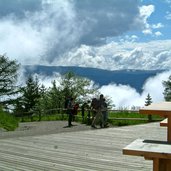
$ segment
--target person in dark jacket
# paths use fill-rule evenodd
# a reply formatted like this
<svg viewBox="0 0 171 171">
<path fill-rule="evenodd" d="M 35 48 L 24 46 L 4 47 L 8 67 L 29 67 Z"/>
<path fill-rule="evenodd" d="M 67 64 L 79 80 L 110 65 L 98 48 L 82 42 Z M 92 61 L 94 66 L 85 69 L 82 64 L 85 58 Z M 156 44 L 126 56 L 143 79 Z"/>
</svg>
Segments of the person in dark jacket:
<svg viewBox="0 0 171 171">
<path fill-rule="evenodd" d="M 67 107 L 68 115 L 68 127 L 74 126 L 72 124 L 73 116 L 74 112 L 73 114 L 74 108 L 74 98 L 71 97 L 68 101 Z"/>
</svg>

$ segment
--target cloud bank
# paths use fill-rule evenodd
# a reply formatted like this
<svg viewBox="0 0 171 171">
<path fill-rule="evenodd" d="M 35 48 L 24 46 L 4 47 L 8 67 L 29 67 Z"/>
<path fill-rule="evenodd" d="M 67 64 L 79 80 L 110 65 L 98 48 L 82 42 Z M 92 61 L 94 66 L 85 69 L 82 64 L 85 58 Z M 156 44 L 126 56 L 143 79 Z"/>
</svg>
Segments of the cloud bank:
<svg viewBox="0 0 171 171">
<path fill-rule="evenodd" d="M 122 69 L 168 69 L 171 63 L 170 54 L 171 40 L 157 41 L 153 41 L 146 43 L 138 43 L 138 37 L 135 35 L 122 37 L 119 42 L 114 40 L 115 37 L 121 36 L 130 31 L 134 31 L 138 30 L 144 32 L 144 34 L 153 33 L 153 29 L 157 29 L 164 26 L 160 23 L 151 25 L 148 23 L 148 19 L 155 10 L 154 5 L 141 6 L 137 0 L 127 0 L 126 5 L 124 5 L 126 0 L 92 0 L 86 0 L 82 1 L 78 0 L 38 0 L 22 1 L 18 0 L 14 1 L 6 0 L 0 0 L 0 34 L 1 38 L 0 47 L 0 54 L 5 54 L 12 59 L 16 59 L 22 64 L 34 64 L 76 66 L 91 67 L 111 70 Z M 153 35 L 161 36 L 162 32 L 156 31 Z"/>
<path fill-rule="evenodd" d="M 111 101 L 112 99 L 113 107 L 116 109 L 124 108 L 129 109 L 140 109 L 138 108 L 144 106 L 148 93 L 149 93 L 151 97 L 153 102 L 159 102 L 164 101 L 164 95 L 163 97 L 164 88 L 162 83 L 167 80 L 171 74 L 171 69 L 170 71 L 164 72 L 161 73 L 157 75 L 146 80 L 145 84 L 143 85 L 143 89 L 142 93 L 139 93 L 133 88 L 128 85 L 117 85 L 113 83 L 99 87 L 99 86 L 94 84 L 92 80 L 92 86 L 96 86 L 98 89 L 100 93 L 104 94 L 105 97 L 110 97 Z M 52 87 L 52 83 L 55 79 L 57 87 L 60 83 L 61 79 L 61 75 L 58 73 L 54 73 L 53 77 L 49 77 L 42 75 L 36 75 L 39 79 L 40 86 L 42 84 L 47 88 Z M 25 85 L 25 79 L 24 75 L 20 74 L 19 81 L 21 85 Z M 22 72 L 19 73 L 23 73 L 23 70 Z"/>
<path fill-rule="evenodd" d="M 101 93 L 102 93 L 106 96 L 107 96 L 111 97 L 114 104 L 115 104 L 116 108 L 124 108 L 131 109 L 132 107 L 136 108 L 141 107 L 145 105 L 145 100 L 147 97 L 148 93 L 149 93 L 151 97 L 153 102 L 159 102 L 164 101 L 164 95 L 163 97 L 164 88 L 162 82 L 168 80 L 169 76 L 171 75 L 171 71 L 167 71 L 157 75 L 157 76 L 152 77 L 147 80 L 143 87 L 143 92 L 140 94 L 134 89 L 129 86 L 125 85 L 120 85 L 118 86 L 114 84 L 106 85 L 108 86 L 103 86 L 99 89 Z"/>
<path fill-rule="evenodd" d="M 13 2 L 9 1 L 0 0 L 0 34 L 1 38 L 0 47 L 0 53 L 2 54 L 6 53 L 11 59 L 16 59 L 23 64 L 53 64 L 58 65 L 58 60 L 60 60 L 59 65 L 66 61 L 68 66 L 70 61 L 66 60 L 66 58 L 70 58 L 70 52 L 77 51 L 83 46 L 87 46 L 90 48 L 105 45 L 107 38 L 119 36 L 131 30 L 140 30 L 146 28 L 147 21 L 144 19 L 148 17 L 140 12 L 139 4 L 137 0 L 127 0 L 126 4 L 125 6 L 125 0 L 116 1 L 118 0 L 86 0 L 82 1 L 78 0 L 51 0 L 23 1 L 17 0 Z M 96 56 L 97 60 L 104 60 L 100 56 Z M 74 65 L 77 65 L 77 63 L 70 62 Z"/>
<path fill-rule="evenodd" d="M 139 42 L 139 35 L 126 35 L 127 33 L 139 31 L 147 36 L 162 37 L 162 32 L 158 29 L 165 26 L 161 23 L 149 23 L 149 19 L 156 9 L 152 4 L 141 6 L 139 0 L 35 0 L 24 1 L 18 0 L 13 1 L 9 0 L 0 0 L 0 54 L 5 54 L 11 59 L 17 59 L 22 65 L 35 64 L 71 66 L 78 66 L 99 68 L 111 70 L 124 69 L 166 69 L 170 70 L 171 62 L 171 40 L 159 40 L 144 42 Z M 150 93 L 154 101 L 163 100 L 163 88 L 161 84 L 161 80 L 166 78 L 170 73 L 163 73 L 153 78 L 149 79 L 144 86 L 144 90 L 142 94 L 138 94 L 134 89 L 126 85 L 117 86 L 113 84 L 101 87 L 100 90 L 107 95 L 112 95 L 113 102 L 118 106 L 122 105 L 126 106 L 143 104 L 147 93 Z M 166 11 L 165 17 L 170 20 L 170 11 Z M 44 84 L 49 85 L 50 80 L 42 77 L 41 80 L 48 81 Z M 166 0 L 170 5 L 170 0 Z"/>
<path fill-rule="evenodd" d="M 92 47 L 84 45 L 80 46 L 80 48 L 79 48 L 69 52 L 67 56 L 64 56 L 56 61 L 54 61 L 54 66 L 55 64 L 62 65 L 73 65 L 85 67 L 92 67 L 105 69 L 109 70 L 130 69 L 170 69 L 171 63 L 171 48 L 170 50 L 171 44 L 171 40 L 159 40 L 157 41 L 153 41 L 146 43 L 140 43 L 127 41 L 121 42 L 112 42 L 102 46 L 98 47 Z"/>
</svg>

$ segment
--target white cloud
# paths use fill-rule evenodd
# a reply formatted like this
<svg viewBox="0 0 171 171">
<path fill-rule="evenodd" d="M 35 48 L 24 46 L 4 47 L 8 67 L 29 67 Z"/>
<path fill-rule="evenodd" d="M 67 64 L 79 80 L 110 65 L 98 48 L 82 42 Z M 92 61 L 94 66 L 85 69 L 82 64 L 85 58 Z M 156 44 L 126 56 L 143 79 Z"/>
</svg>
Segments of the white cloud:
<svg viewBox="0 0 171 171">
<path fill-rule="evenodd" d="M 87 67 L 92 67 L 110 70 L 125 69 L 170 69 L 171 63 L 171 49 L 170 51 L 171 44 L 171 40 L 167 40 L 163 41 L 162 40 L 160 41 L 152 41 L 147 43 L 129 42 L 117 43 L 119 42 L 112 42 L 105 45 L 99 47 L 95 47 L 87 46 L 84 45 L 79 48 L 75 49 L 69 53 L 59 59 L 52 64 L 56 65 L 61 65 L 65 66 L 69 65 Z"/>
<path fill-rule="evenodd" d="M 127 6 L 123 6 L 124 0 L 109 0 L 107 4 L 106 1 L 90 0 L 86 1 L 74 0 L 73 1 L 67 0 L 66 1 L 58 0 L 51 1 L 43 0 L 35 1 L 31 0 L 25 4 L 25 1 L 20 1 L 18 0 L 10 4 L 6 1 L 0 0 L 6 10 L 0 10 L 0 35 L 1 39 L 0 46 L 0 55 L 5 53 L 12 59 L 17 59 L 20 63 L 25 64 L 67 65 L 90 67 L 94 67 L 111 70 L 120 69 L 166 69 L 170 67 L 169 53 L 165 53 L 167 61 L 162 61 L 158 60 L 161 53 L 170 52 L 170 48 L 171 44 L 169 40 L 143 43 L 136 43 L 139 37 L 135 35 L 130 36 L 126 36 L 122 42 L 111 42 L 107 44 L 99 44 L 112 37 L 117 36 L 132 30 L 143 30 L 144 33 L 151 34 L 156 37 L 163 34 L 159 31 L 155 31 L 153 34 L 153 29 L 158 29 L 164 26 L 160 23 L 149 25 L 148 19 L 154 11 L 155 9 L 153 5 L 138 7 L 138 1 L 127 0 Z M 87 41 L 87 45 L 82 43 Z M 93 42 L 96 46 L 92 46 Z M 12 14 L 8 11 L 11 10 Z"/>
<path fill-rule="evenodd" d="M 0 45 L 0 53 L 2 54 L 6 53 L 10 58 L 16 59 L 23 64 L 50 64 L 54 59 L 56 60 L 65 54 L 69 53 L 71 49 L 84 44 L 89 45 L 98 45 L 101 43 L 105 43 L 107 37 L 117 36 L 131 30 L 141 29 L 143 27 L 144 23 L 139 16 L 138 2 L 135 0 L 127 0 L 127 5 L 124 7 L 125 0 L 108 0 L 108 4 L 106 1 L 90 0 L 85 1 L 75 0 L 55 0 L 51 1 L 47 0 L 27 1 L 21 1 L 17 0 L 11 3 L 11 2 L 0 0 L 0 11 L 0 35 L 2 38 Z M 97 59 L 102 57 L 96 57 Z"/>
<path fill-rule="evenodd" d="M 166 80 L 168 80 L 168 78 L 171 74 L 171 71 L 167 71 L 169 72 L 164 72 L 148 79 L 144 85 L 143 88 L 143 92 L 140 94 L 133 88 L 129 86 L 125 85 L 120 85 L 112 84 L 104 86 L 103 85 L 100 89 L 100 92 L 104 94 L 104 96 L 108 96 L 112 98 L 113 102 L 116 106 L 116 108 L 121 108 L 119 107 L 125 108 L 125 107 L 129 109 L 134 106 L 135 107 L 140 107 L 144 106 L 147 95 L 149 93 L 152 98 L 152 100 L 154 103 L 164 101 L 164 95 L 163 97 L 164 88 L 162 82 Z"/>
<path fill-rule="evenodd" d="M 59 86 L 61 81 L 61 77 L 60 73 L 58 73 L 54 72 L 53 75 L 49 76 L 46 76 L 42 74 L 39 74 L 39 75 L 35 73 L 35 74 L 32 75 L 34 79 L 35 78 L 37 77 L 39 82 L 39 85 L 44 85 L 46 89 L 47 87 L 47 89 L 51 87 L 52 87 L 52 83 L 55 79 L 56 83 L 56 85 Z M 18 72 L 18 84 L 21 86 L 25 86 L 27 80 L 26 80 L 27 78 L 25 74 L 27 74 L 24 72 L 26 72 L 23 67 L 21 67 Z M 34 67 L 33 68 L 34 70 Z"/>
<path fill-rule="evenodd" d="M 160 36 L 162 36 L 162 33 L 158 31 L 154 33 L 157 37 Z"/>
<path fill-rule="evenodd" d="M 171 20 L 171 13 L 168 11 L 167 10 L 165 18 L 168 20 Z"/>
<path fill-rule="evenodd" d="M 61 81 L 61 75 L 58 73 L 54 73 L 53 76 L 50 77 L 42 75 L 35 75 L 39 78 L 38 79 L 41 86 L 42 84 L 47 88 L 48 88 L 52 87 L 52 83 L 55 79 L 56 85 L 57 86 L 59 86 Z"/>
<path fill-rule="evenodd" d="M 154 5 L 141 6 L 140 8 L 137 0 L 127 0 L 127 5 L 124 5 L 126 0 L 110 0 L 106 1 L 92 0 L 88 0 L 84 1 L 80 0 L 35 0 L 23 1 L 17 0 L 13 1 L 5 0 L 0 0 L 0 55 L 5 53 L 12 59 L 16 59 L 23 64 L 38 64 L 69 65 L 100 68 L 112 70 L 121 69 L 170 69 L 171 63 L 171 40 L 157 41 L 153 41 L 145 43 L 139 43 L 135 41 L 139 38 L 136 35 L 126 36 L 124 41 L 120 42 L 111 42 L 107 44 L 100 44 L 105 42 L 107 38 L 119 36 L 130 31 L 134 31 L 141 30 L 145 35 L 160 36 L 163 34 L 158 29 L 164 27 L 163 23 L 149 24 L 148 20 L 155 11 Z M 120 105 L 124 104 L 127 106 L 133 103 L 138 105 L 143 103 L 147 93 L 150 93 L 155 101 L 162 99 L 162 91 L 161 80 L 165 78 L 168 73 L 154 77 L 144 85 L 144 91 L 141 95 L 129 86 L 123 85 L 118 86 L 113 84 L 100 88 L 103 92 L 112 96 L 115 104 Z M 40 78 L 46 85 L 50 86 L 50 82 L 51 78 L 46 78 L 42 76 Z M 171 19 L 171 15 L 168 11 L 165 18 Z M 117 99 L 115 94 L 120 95 Z M 127 97 L 122 94 L 123 91 Z M 166 1 L 170 4 L 170 0 Z M 155 85 L 159 85 L 157 88 Z"/>
<path fill-rule="evenodd" d="M 95 85 L 93 81 L 92 82 L 91 86 L 93 87 L 95 86 L 100 88 L 98 88 L 100 92 L 101 93 L 105 95 L 103 96 L 110 97 L 114 104 L 116 108 L 126 108 L 130 109 L 133 107 L 140 107 L 144 106 L 147 95 L 149 93 L 152 98 L 153 103 L 154 102 L 159 102 L 164 101 L 164 95 L 163 97 L 164 88 L 162 82 L 168 80 L 168 79 L 171 74 L 171 70 L 169 71 L 163 72 L 147 79 L 143 86 L 143 90 L 141 94 L 139 93 L 133 88 L 128 85 L 120 85 L 122 84 L 117 85 L 114 83 L 110 83 L 109 85 L 105 85 L 100 87 L 96 85 Z M 57 87 L 59 85 L 60 85 L 61 80 L 61 76 L 59 73 L 55 73 L 51 76 L 38 75 L 34 75 L 37 76 L 39 80 L 39 83 L 44 85 L 47 88 L 52 87 L 52 83 L 55 79 Z M 24 85 L 26 80 L 25 81 L 26 78 L 23 73 L 25 72 L 22 68 L 19 73 L 20 73 L 19 80 L 18 79 L 19 85 Z"/>
<path fill-rule="evenodd" d="M 163 34 L 159 31 L 153 32 L 154 29 L 159 29 L 164 27 L 165 26 L 161 23 L 153 24 L 154 23 L 150 24 L 149 25 L 148 20 L 152 14 L 153 13 L 155 12 L 155 6 L 153 5 L 147 5 L 149 6 L 144 6 L 140 7 L 140 15 L 144 23 L 144 28 L 142 29 L 142 33 L 145 35 L 157 36 L 161 36 Z"/>
<path fill-rule="evenodd" d="M 140 13 L 141 17 L 145 18 L 144 19 L 145 24 L 146 22 L 146 21 L 151 15 L 155 10 L 155 9 L 154 5 L 148 5 L 146 6 L 144 5 L 140 7 Z"/>
<path fill-rule="evenodd" d="M 154 77 L 149 78 L 146 82 L 143 87 L 143 92 L 142 96 L 144 96 L 149 93 L 150 93 L 151 97 L 153 98 L 153 102 L 157 102 L 164 101 L 164 95 L 163 97 L 164 88 L 162 82 L 168 80 L 169 76 L 171 75 L 171 71 L 169 71 L 161 73 Z"/>
<path fill-rule="evenodd" d="M 152 5 L 144 6 L 146 5 L 140 7 L 140 15 L 142 19 L 142 20 L 144 23 L 144 27 L 142 32 L 145 34 L 152 34 L 152 31 L 149 24 L 147 20 L 148 20 L 148 19 L 155 10 L 155 9 L 154 5 Z"/>
<path fill-rule="evenodd" d="M 155 29 L 163 28 L 165 26 L 161 23 L 156 23 L 158 24 L 152 24 L 152 28 Z"/>
<path fill-rule="evenodd" d="M 40 62 L 39 60 L 42 53 L 43 55 L 46 46 L 43 40 L 45 38 L 42 38 L 40 32 L 37 32 L 39 31 L 33 29 L 33 28 L 30 24 L 25 22 L 21 23 L 16 23 L 11 20 L 13 19 L 6 21 L 1 21 L 0 24 L 1 41 L 0 44 L 0 53 L 2 54 L 7 53 L 7 56 L 10 56 L 10 58 L 16 59 L 17 57 L 20 62 L 24 61 L 29 64 L 34 63 L 38 63 Z"/>
<path fill-rule="evenodd" d="M 110 84 L 111 85 L 102 86 L 99 90 L 104 96 L 108 96 L 111 97 L 113 102 L 117 109 L 118 108 L 123 107 L 129 108 L 133 106 L 140 106 L 142 103 L 143 102 L 140 98 L 139 92 L 138 94 L 135 89 L 131 88 L 131 87 L 126 85 L 122 85 Z"/>
<path fill-rule="evenodd" d="M 122 43 L 127 42 L 134 42 L 138 40 L 139 39 L 138 36 L 134 35 L 129 35 L 131 36 L 127 35 L 125 37 L 120 39 L 120 42 L 124 42 Z"/>
<path fill-rule="evenodd" d="M 152 30 L 150 29 L 145 29 L 141 32 L 146 35 L 151 35 L 152 34 Z"/>
<path fill-rule="evenodd" d="M 78 26 L 76 21 L 75 12 L 72 5 L 69 1 L 64 1 L 58 0 L 51 3 L 43 3 L 42 10 L 32 11 L 25 11 L 22 17 L 17 15 L 17 13 L 9 14 L 8 13 L 0 19 L 0 34 L 2 38 L 0 45 L 0 53 L 4 54 L 5 53 L 11 58 L 17 59 L 20 63 L 31 64 L 39 63 L 50 62 L 54 55 L 57 56 L 61 53 L 65 52 L 69 48 L 78 42 L 81 32 Z"/>
</svg>

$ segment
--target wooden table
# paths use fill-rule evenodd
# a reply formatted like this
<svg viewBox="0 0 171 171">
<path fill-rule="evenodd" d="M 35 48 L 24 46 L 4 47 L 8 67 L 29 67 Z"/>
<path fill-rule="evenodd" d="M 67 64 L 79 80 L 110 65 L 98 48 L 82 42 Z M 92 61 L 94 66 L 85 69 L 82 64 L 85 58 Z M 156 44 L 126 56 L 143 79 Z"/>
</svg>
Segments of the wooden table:
<svg viewBox="0 0 171 171">
<path fill-rule="evenodd" d="M 159 103 L 152 103 L 151 105 L 147 106 L 146 106 L 138 111 L 140 112 L 138 113 L 143 114 L 158 115 L 162 117 L 168 118 L 167 129 L 167 141 L 171 143 L 171 102 L 163 102 Z"/>
<path fill-rule="evenodd" d="M 159 141 L 148 140 L 144 140 L 138 139 L 133 142 L 123 149 L 123 154 L 131 155 L 144 156 L 145 159 L 148 159 L 153 160 L 153 171 L 171 171 L 171 102 L 163 102 L 159 103 L 152 103 L 152 104 L 141 109 L 139 111 L 140 114 L 155 115 L 159 115 L 159 116 L 167 118 L 167 124 L 164 126 L 167 126 L 167 141 L 163 142 Z"/>
<path fill-rule="evenodd" d="M 123 149 L 123 154 L 130 155 L 140 156 L 144 156 L 144 158 L 149 160 L 153 160 L 153 171 L 171 171 L 171 144 L 167 142 L 156 141 L 150 140 L 146 140 L 138 139 L 136 140 L 127 146 Z"/>
</svg>

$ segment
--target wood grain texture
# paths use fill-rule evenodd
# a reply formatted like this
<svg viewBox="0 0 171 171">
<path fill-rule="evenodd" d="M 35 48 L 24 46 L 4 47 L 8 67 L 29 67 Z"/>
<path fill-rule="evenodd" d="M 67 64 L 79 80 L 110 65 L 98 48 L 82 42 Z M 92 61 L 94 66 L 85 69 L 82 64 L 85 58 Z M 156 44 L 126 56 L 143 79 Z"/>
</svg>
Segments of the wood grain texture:
<svg viewBox="0 0 171 171">
<path fill-rule="evenodd" d="M 13 171 L 17 170 L 28 171 L 138 171 L 147 171 L 152 170 L 152 161 L 144 160 L 140 157 L 132 156 L 127 156 L 122 154 L 122 149 L 133 141 L 138 138 L 145 139 L 161 140 L 166 141 L 166 127 L 159 127 L 160 123 L 150 123 L 141 125 L 120 127 L 104 129 L 99 129 L 86 131 L 52 134 L 48 135 L 34 136 L 0 139 L 0 170 L 5 171 Z"/>
</svg>

